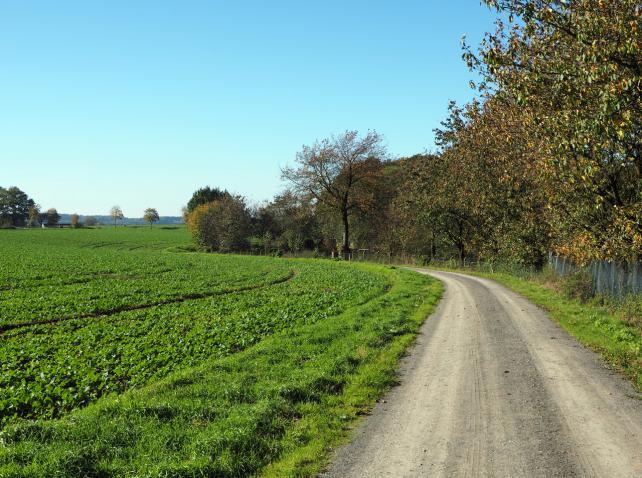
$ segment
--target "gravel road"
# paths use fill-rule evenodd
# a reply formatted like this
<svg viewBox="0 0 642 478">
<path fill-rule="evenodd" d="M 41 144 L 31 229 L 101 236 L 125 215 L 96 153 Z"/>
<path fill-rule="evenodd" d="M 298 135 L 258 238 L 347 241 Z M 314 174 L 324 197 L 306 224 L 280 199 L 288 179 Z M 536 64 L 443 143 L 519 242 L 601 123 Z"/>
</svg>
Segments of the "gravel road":
<svg viewBox="0 0 642 478">
<path fill-rule="evenodd" d="M 401 365 L 401 384 L 393 389 L 359 428 L 352 443 L 338 450 L 326 477 L 577 477 L 642 477 L 642 399 L 632 386 L 606 367 L 599 356 L 579 344 L 535 306 L 520 296 L 492 281 L 459 274 L 430 271 L 431 275 L 444 282 L 446 291 L 438 310 L 424 324 L 416 345 Z"/>
</svg>

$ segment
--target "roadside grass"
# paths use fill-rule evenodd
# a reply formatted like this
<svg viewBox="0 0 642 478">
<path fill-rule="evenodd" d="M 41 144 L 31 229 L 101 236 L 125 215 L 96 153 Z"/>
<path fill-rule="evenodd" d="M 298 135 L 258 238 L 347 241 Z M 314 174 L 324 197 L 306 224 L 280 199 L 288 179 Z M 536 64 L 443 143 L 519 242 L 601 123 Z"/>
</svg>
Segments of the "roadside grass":
<svg viewBox="0 0 642 478">
<path fill-rule="evenodd" d="M 598 353 L 612 366 L 631 380 L 636 388 L 642 393 L 642 328 L 637 320 L 627 317 L 632 309 L 631 303 L 639 304 L 641 300 L 639 296 L 634 302 L 631 298 L 621 301 L 600 297 L 584 300 L 577 296 L 576 292 L 567 290 L 566 284 L 546 270 L 541 273 L 519 274 L 500 272 L 483 272 L 472 269 L 450 268 L 437 268 L 438 269 L 465 273 L 495 280 L 522 295 L 546 311 L 552 319 L 561 325 L 571 335 Z"/>
<path fill-rule="evenodd" d="M 224 358 L 207 361 L 203 365 L 174 374 L 147 387 L 108 397 L 57 420 L 22 421 L 0 432 L 0 477 L 160 477 L 312 476 L 322 469 L 332 448 L 346 441 L 351 427 L 396 380 L 396 364 L 441 296 L 442 288 L 440 282 L 412 272 L 361 264 L 355 266 L 387 277 L 391 286 L 386 293 L 335 316 L 280 332 L 241 352 Z"/>
</svg>

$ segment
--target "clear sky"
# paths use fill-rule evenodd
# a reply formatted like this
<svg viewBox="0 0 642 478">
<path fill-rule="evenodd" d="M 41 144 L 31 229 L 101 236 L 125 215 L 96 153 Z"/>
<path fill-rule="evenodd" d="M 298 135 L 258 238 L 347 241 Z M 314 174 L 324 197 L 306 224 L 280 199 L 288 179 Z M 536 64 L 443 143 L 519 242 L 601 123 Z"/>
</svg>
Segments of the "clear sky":
<svg viewBox="0 0 642 478">
<path fill-rule="evenodd" d="M 494 14 L 476 0 L 354 1 L 142 1 L 64 1 L 0 0 L 0 186 L 18 185 L 45 208 L 56 207 L 60 213 L 107 214 L 111 205 L 120 204 L 126 216 L 141 216 L 143 208 L 156 207 L 161 215 L 178 215 L 195 189 L 208 184 L 246 195 L 252 202 L 270 198 L 282 188 L 279 168 L 292 161 L 302 145 L 350 129 L 375 129 L 384 135 L 390 153 L 396 157 L 433 149 L 433 130 L 445 116 L 449 98 L 465 103 L 473 96 L 467 85 L 472 77 L 461 59 L 460 38 L 465 34 L 475 44 L 493 25 Z"/>
</svg>

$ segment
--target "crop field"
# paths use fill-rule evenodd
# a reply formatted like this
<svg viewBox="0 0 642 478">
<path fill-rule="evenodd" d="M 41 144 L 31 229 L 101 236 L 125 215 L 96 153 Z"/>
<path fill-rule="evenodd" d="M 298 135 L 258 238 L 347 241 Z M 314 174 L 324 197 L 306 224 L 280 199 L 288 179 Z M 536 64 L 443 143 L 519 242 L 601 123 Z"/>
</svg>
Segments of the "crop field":
<svg viewBox="0 0 642 478">
<path fill-rule="evenodd" d="M 84 230 L 17 230 L 0 232 L 0 476 L 123 476 L 158 476 L 179 465 L 218 476 L 237 476 L 263 469 L 286 456 L 283 443 L 287 429 L 301 420 L 302 410 L 282 418 L 283 403 L 276 404 L 272 411 L 288 423 L 267 434 L 282 445 L 259 448 L 241 460 L 230 434 L 234 429 L 227 413 L 262 401 L 253 383 L 242 374 L 257 364 L 239 358 L 257 348 L 305 333 L 318 334 L 326 327 L 353 324 L 342 340 L 355 340 L 362 326 L 371 327 L 370 343 L 357 344 L 342 360 L 340 354 L 333 358 L 343 378 L 337 383 L 330 375 L 312 380 L 312 388 L 289 389 L 283 376 L 272 384 L 280 398 L 295 404 L 341 394 L 348 376 L 355 375 L 362 360 L 398 337 L 410 337 L 421 318 L 439 294 L 434 282 L 416 275 L 377 266 L 355 265 L 328 261 L 191 253 L 188 234 L 181 228 L 108 228 Z M 140 456 L 159 458 L 148 450 L 141 452 L 141 437 L 130 437 L 129 443 L 116 433 L 118 443 L 100 452 L 101 460 L 83 458 L 70 464 L 66 461 L 89 442 L 101 443 L 97 436 L 87 437 L 85 427 L 69 436 L 70 424 L 91 420 L 91 433 L 101 433 L 94 410 L 115 406 L 113 401 L 135 396 L 156 412 L 142 414 L 146 419 L 167 423 L 151 403 L 158 399 L 154 388 L 180 374 L 206 374 L 209 385 L 190 396 L 190 410 L 194 399 L 210 393 L 210 406 L 228 400 L 228 406 L 200 417 L 181 423 L 182 428 L 196 428 L 215 444 L 196 453 L 191 442 L 183 439 L 156 452 L 171 462 L 140 463 Z M 299 347 L 302 355 L 294 361 L 302 368 L 325 354 L 340 337 L 336 336 L 320 350 L 304 352 L 316 339 Z M 110 451 L 137 448 L 138 454 L 113 457 Z M 359 325 L 354 314 L 369 309 L 370 318 Z M 273 360 L 274 371 L 290 350 L 281 350 Z M 188 379 L 180 389 L 183 394 L 195 384 Z M 210 458 L 191 463 L 193 454 Z M 384 367 L 390 375 L 395 360 Z M 294 364 L 288 374 L 301 374 Z M 390 376 L 374 389 L 384 389 Z M 141 469 L 156 469 L 148 475 L 139 473 Z M 229 372 L 233 367 L 242 367 L 235 375 Z M 246 439 L 257 440 L 260 432 Z M 396 293 L 402 283 L 408 287 Z"/>
</svg>

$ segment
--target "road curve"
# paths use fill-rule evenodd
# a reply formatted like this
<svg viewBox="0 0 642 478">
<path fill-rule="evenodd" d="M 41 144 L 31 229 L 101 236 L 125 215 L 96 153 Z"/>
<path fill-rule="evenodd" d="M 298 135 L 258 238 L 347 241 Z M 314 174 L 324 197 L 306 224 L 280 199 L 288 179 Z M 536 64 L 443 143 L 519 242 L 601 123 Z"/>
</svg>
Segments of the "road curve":
<svg viewBox="0 0 642 478">
<path fill-rule="evenodd" d="M 460 274 L 430 271 L 431 275 L 445 283 L 446 290 L 438 310 L 424 323 L 416 345 L 401 367 L 401 384 L 393 389 L 359 428 L 352 443 L 338 450 L 326 477 L 580 477 L 642 477 L 642 401 L 630 384 L 608 369 L 597 355 L 579 344 L 535 306 L 520 296 L 492 281 Z"/>
</svg>

